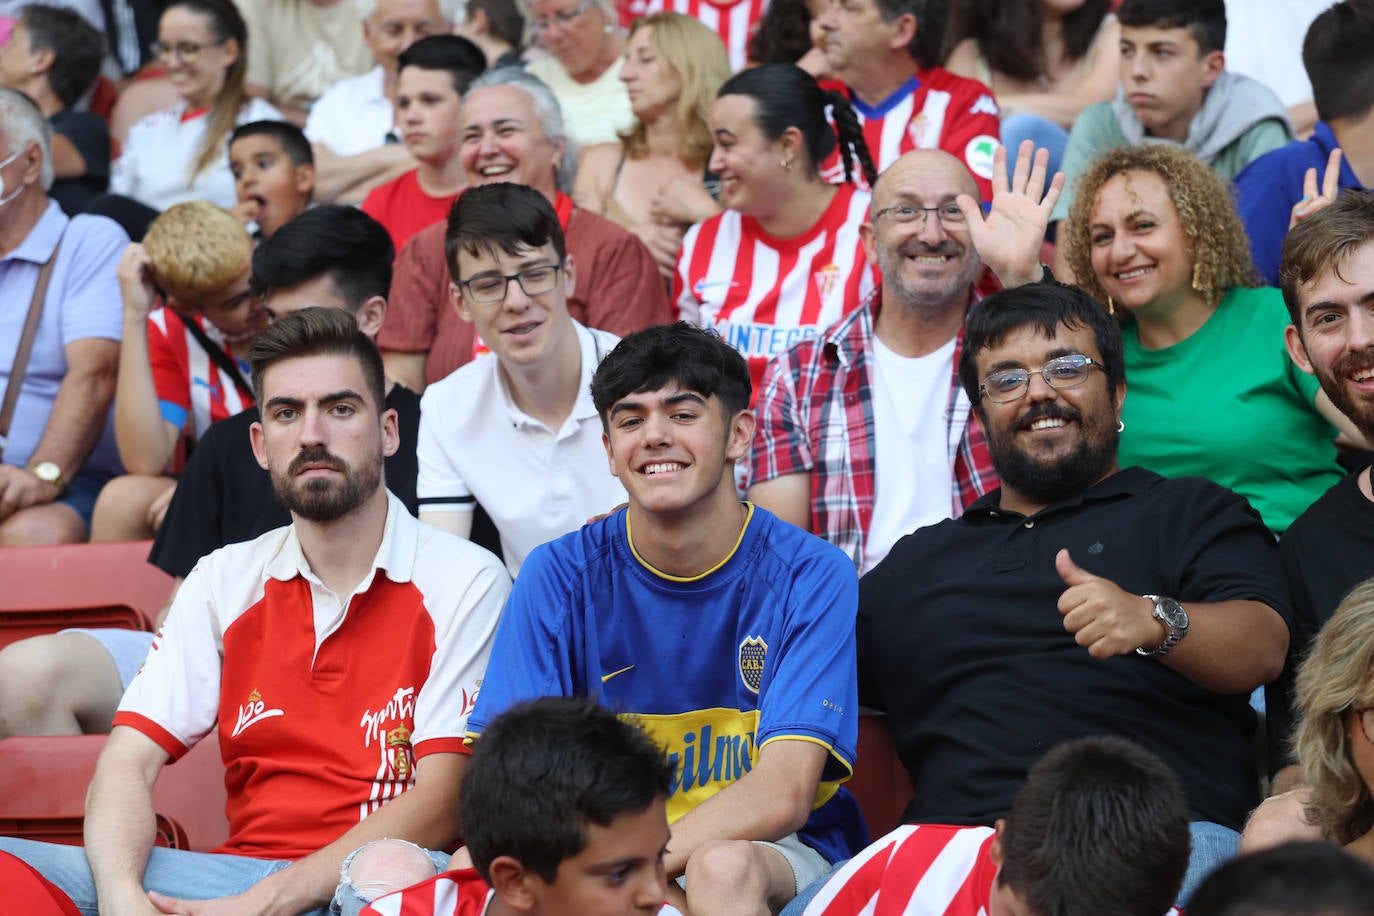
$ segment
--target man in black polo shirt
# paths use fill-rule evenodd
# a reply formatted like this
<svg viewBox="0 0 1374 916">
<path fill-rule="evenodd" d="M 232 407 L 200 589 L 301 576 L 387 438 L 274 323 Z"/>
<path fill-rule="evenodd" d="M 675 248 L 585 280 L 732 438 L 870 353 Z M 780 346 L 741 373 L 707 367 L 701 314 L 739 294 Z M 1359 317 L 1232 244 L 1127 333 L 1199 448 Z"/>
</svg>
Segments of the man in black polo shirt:
<svg viewBox="0 0 1374 916">
<path fill-rule="evenodd" d="M 975 502 L 961 518 L 924 528 L 898 542 L 884 562 L 862 580 L 858 626 L 860 703 L 888 712 L 897 748 L 916 790 L 904 818 L 909 822 L 988 824 L 1005 815 L 1028 770 L 1044 752 L 1062 741 L 1094 734 L 1116 734 L 1138 741 L 1161 755 L 1184 784 L 1194 822 L 1194 848 L 1183 900 L 1205 868 L 1234 850 L 1241 821 L 1257 799 L 1247 694 L 1279 673 L 1288 641 L 1285 595 L 1272 537 L 1243 498 L 1200 478 L 1169 480 L 1139 468 L 1120 469 L 1115 456 L 1125 389 L 1120 330 L 1106 310 L 1078 288 L 1039 282 L 990 297 L 969 314 L 959 370 L 1003 485 Z"/>
</svg>

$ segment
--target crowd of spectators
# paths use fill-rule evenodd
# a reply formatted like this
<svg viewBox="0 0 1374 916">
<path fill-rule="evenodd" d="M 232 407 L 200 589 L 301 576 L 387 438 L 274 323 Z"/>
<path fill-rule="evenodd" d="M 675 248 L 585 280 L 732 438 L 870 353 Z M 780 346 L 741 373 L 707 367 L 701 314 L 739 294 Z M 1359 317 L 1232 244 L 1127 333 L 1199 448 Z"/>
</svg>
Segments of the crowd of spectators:
<svg viewBox="0 0 1374 916">
<path fill-rule="evenodd" d="M 150 561 L 176 580 L 157 632 L 71 628 L 0 648 L 0 735 L 111 733 L 89 794 L 85 852 L 0 836 L 0 878 L 58 912 L 204 912 L 407 913 L 995 914 L 1226 912 L 1292 905 L 1283 882 L 1245 880 L 1250 860 L 1328 875 L 1332 908 L 1374 882 L 1374 489 L 1374 58 L 1374 1 L 1241 3 L 1218 0 L 640 0 L 56 0 L 0 9 L 0 302 L 0 550 L 91 541 L 152 541 Z M 156 773 L 215 730 L 225 763 L 230 838 L 214 855 L 149 849 Z M 870 837 L 852 793 L 860 709 L 880 717 L 913 790 L 896 832 Z"/>
</svg>

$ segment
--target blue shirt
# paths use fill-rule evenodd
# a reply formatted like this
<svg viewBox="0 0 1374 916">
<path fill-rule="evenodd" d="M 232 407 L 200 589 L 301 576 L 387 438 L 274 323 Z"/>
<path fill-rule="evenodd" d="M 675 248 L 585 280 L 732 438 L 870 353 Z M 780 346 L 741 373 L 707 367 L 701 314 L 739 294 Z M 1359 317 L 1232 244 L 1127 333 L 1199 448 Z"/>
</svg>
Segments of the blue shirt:
<svg viewBox="0 0 1374 916">
<path fill-rule="evenodd" d="M 46 211 L 16 249 L 0 260 L 0 326 L 0 393 L 6 387 L 41 265 L 48 260 L 60 238 L 61 243 L 4 452 L 6 464 L 25 466 L 44 432 L 58 392 L 68 369 L 64 348 L 73 341 L 88 338 L 121 339 L 123 313 L 116 268 L 129 239 L 122 228 L 103 216 L 79 215 L 69 220 L 55 201 L 49 200 Z M 82 469 L 115 474 L 121 471 L 111 420 L 107 416 L 102 436 Z"/>
<path fill-rule="evenodd" d="M 809 741 L 825 747 L 829 754 L 811 817 L 798 835 L 833 862 L 849 856 L 867 841 L 856 803 L 839 784 L 851 776 L 857 740 L 858 705 L 854 631 L 858 589 L 854 565 L 841 550 L 753 506 L 736 550 L 718 567 L 689 581 L 657 572 L 634 553 L 628 537 L 627 509 L 535 549 L 526 559 L 498 627 L 490 662 L 468 730 L 479 736 L 498 714 L 519 702 L 546 695 L 586 695 L 630 717 L 665 748 L 677 767 L 667 809 L 672 822 L 751 770 L 763 745 L 778 738 Z"/>
<path fill-rule="evenodd" d="M 1293 206 L 1302 199 L 1305 175 L 1308 168 L 1316 168 L 1320 184 L 1330 152 L 1338 145 L 1329 125 L 1318 121 L 1311 139 L 1293 141 L 1256 159 L 1236 177 L 1238 210 L 1250 240 L 1252 255 L 1256 268 L 1269 285 L 1278 285 L 1282 241 L 1287 233 Z M 1339 185 L 1341 189 L 1364 188 L 1344 157 L 1341 162 Z"/>
</svg>

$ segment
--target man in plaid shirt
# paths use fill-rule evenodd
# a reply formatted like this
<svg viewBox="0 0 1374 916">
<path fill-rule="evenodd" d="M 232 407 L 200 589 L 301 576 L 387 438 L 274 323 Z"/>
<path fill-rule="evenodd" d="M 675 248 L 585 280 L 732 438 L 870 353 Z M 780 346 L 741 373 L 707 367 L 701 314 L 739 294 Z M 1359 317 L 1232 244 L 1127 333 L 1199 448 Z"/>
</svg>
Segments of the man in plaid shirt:
<svg viewBox="0 0 1374 916">
<path fill-rule="evenodd" d="M 868 259 L 883 271 L 880 291 L 840 321 L 774 359 L 764 373 L 757 406 L 758 424 L 751 461 L 749 495 L 754 502 L 845 550 L 863 574 L 877 564 L 899 537 L 924 525 L 961 514 L 977 497 L 999 485 L 980 429 L 968 420 L 971 406 L 955 375 L 965 313 L 980 297 L 972 284 L 985 263 L 1008 288 L 1040 280 L 1045 270 L 1037 261 L 1050 211 L 1062 191 L 1063 177 L 1057 173 L 1046 189 L 1047 155 L 1026 142 L 1018 153 L 1013 174 L 1009 178 L 1004 147 L 995 152 L 992 205 L 986 217 L 979 207 L 977 183 L 961 161 L 941 150 L 916 150 L 903 155 L 881 175 L 873 191 L 869 220 L 861 229 Z"/>
</svg>

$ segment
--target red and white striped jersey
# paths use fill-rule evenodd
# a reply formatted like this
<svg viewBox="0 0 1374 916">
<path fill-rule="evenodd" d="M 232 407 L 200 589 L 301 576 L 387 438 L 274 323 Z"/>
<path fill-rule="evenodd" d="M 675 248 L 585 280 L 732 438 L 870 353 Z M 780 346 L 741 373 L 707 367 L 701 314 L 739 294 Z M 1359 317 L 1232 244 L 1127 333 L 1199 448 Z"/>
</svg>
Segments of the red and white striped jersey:
<svg viewBox="0 0 1374 916">
<path fill-rule="evenodd" d="M 239 390 L 231 376 L 218 366 L 186 327 L 186 321 L 196 321 L 209 340 L 223 347 L 223 335 L 202 316 L 185 317 L 165 307 L 152 310 L 148 320 L 148 348 L 155 387 L 164 419 L 183 430 L 196 441 L 212 423 L 233 415 L 252 405 L 252 399 Z M 244 365 L 243 376 L 247 378 L 248 370 Z"/>
<path fill-rule="evenodd" d="M 673 297 L 680 319 L 715 330 L 747 357 L 756 393 L 767 361 L 803 338 L 812 337 L 853 309 L 876 287 L 879 272 L 866 261 L 858 229 L 867 216 L 870 194 L 844 184 L 811 230 L 795 238 L 778 239 L 766 234 L 755 219 L 730 210 L 690 228 L 685 235 L 673 282 Z"/>
<path fill-rule="evenodd" d="M 855 97 L 849 87 L 837 81 L 822 82 L 823 88 L 839 90 L 849 97 L 862 126 L 864 137 L 877 170 L 881 172 L 904 153 L 914 149 L 941 148 L 962 161 L 977 182 L 982 200 L 991 200 L 993 152 L 1000 143 L 999 109 L 991 90 L 980 82 L 955 75 L 937 67 L 919 73 L 879 105 L 871 107 Z M 835 182 L 844 173 L 837 152 L 822 169 L 825 179 Z"/>
<path fill-rule="evenodd" d="M 987 916 L 998 869 L 989 852 L 995 835 L 993 828 L 938 825 L 903 825 L 870 845 L 837 871 L 805 908 L 803 916 L 902 916 L 922 914 L 943 914 L 947 916 Z M 1182 916 L 1178 910 L 1171 908 L 1165 916 Z"/>
<path fill-rule="evenodd" d="M 360 916 L 483 916 L 493 892 L 474 868 L 446 872 L 434 878 L 378 898 L 361 911 Z"/>
<path fill-rule="evenodd" d="M 739 71 L 747 64 L 747 45 L 755 26 L 768 6 L 769 0 L 620 0 L 621 25 L 628 26 L 636 18 L 665 10 L 678 12 L 696 18 L 717 34 L 725 45 L 732 70 Z"/>
</svg>

